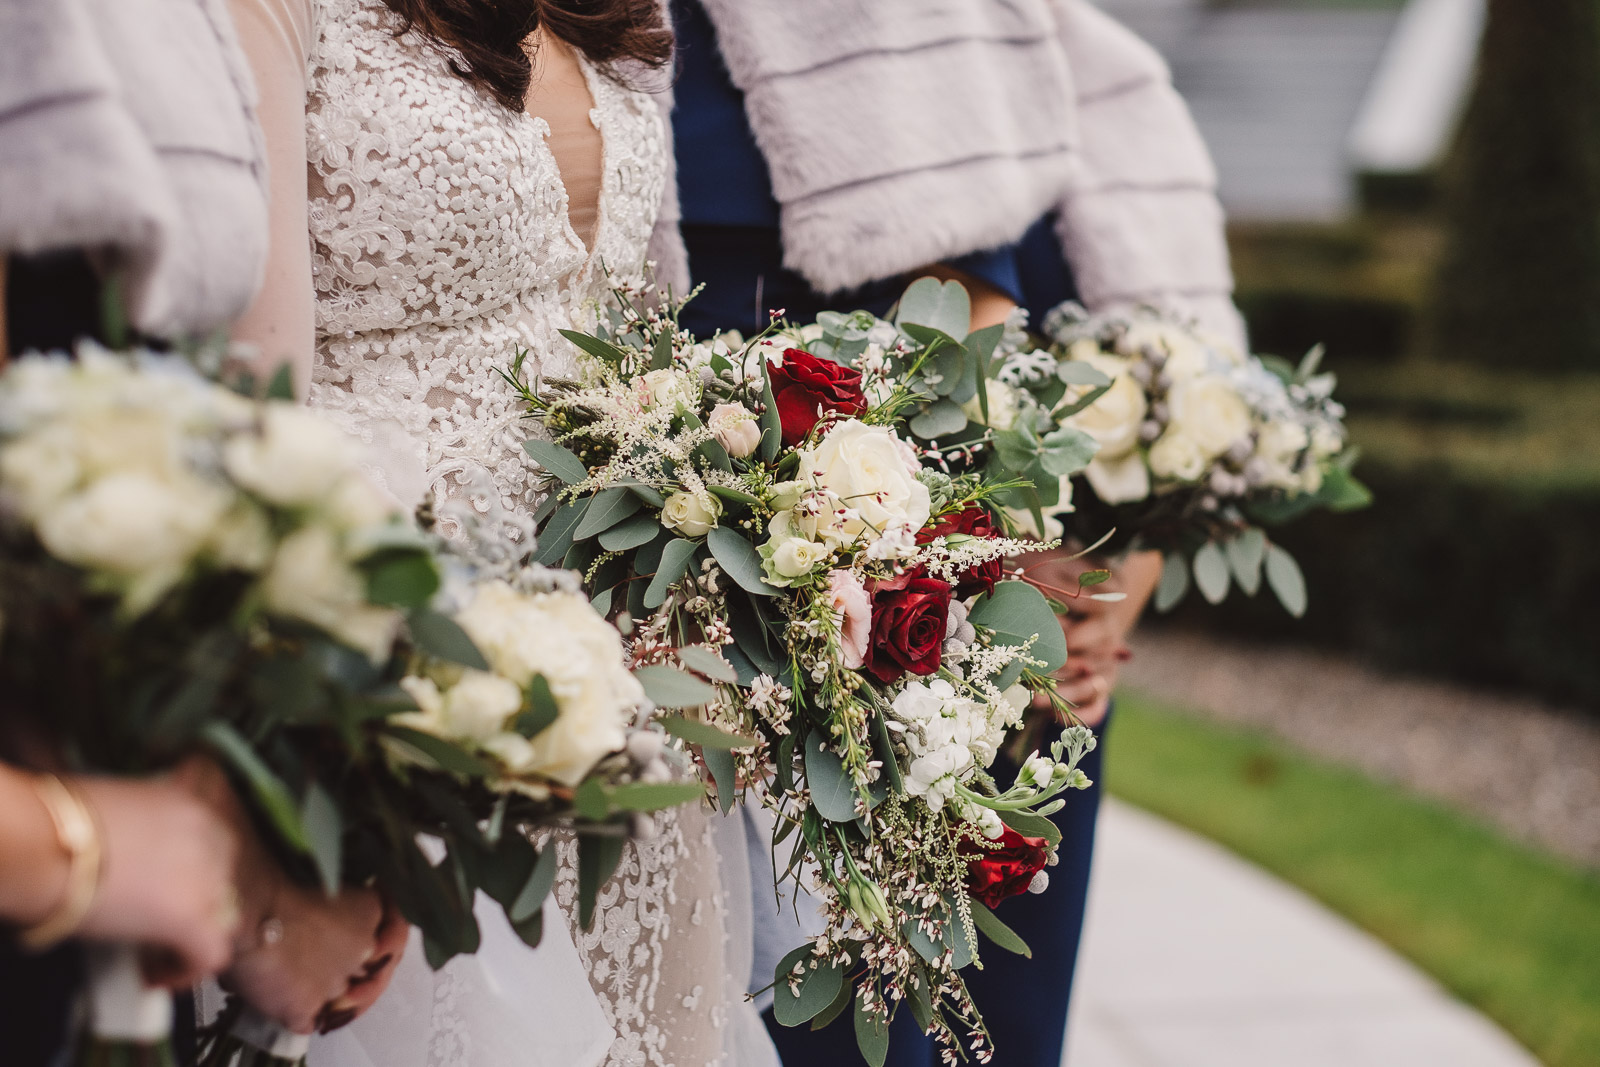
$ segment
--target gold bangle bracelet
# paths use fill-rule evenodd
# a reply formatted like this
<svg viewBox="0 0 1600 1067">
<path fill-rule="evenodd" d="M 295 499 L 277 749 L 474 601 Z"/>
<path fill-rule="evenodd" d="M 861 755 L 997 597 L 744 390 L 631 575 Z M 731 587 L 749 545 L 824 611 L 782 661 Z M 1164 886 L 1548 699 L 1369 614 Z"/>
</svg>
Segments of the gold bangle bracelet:
<svg viewBox="0 0 1600 1067">
<path fill-rule="evenodd" d="M 32 779 L 35 791 L 49 813 L 60 845 L 69 855 L 68 881 L 61 902 L 45 920 L 19 933 L 18 942 L 27 950 L 39 952 L 54 946 L 73 934 L 83 922 L 98 892 L 103 867 L 103 844 L 99 827 L 86 801 L 75 789 L 54 774 L 42 774 Z"/>
</svg>

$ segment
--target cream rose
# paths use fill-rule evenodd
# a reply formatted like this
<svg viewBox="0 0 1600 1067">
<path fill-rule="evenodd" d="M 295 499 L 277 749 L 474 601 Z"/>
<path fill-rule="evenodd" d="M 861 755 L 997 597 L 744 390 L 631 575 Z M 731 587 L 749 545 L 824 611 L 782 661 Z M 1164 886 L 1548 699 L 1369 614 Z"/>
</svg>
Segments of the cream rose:
<svg viewBox="0 0 1600 1067">
<path fill-rule="evenodd" d="M 262 591 L 268 609 L 315 625 L 343 643 L 366 654 L 374 662 L 382 661 L 389 653 L 401 621 L 399 612 L 367 603 L 364 580 L 345 558 L 335 534 L 326 527 L 312 526 L 295 531 L 282 541 L 262 582 Z"/>
<path fill-rule="evenodd" d="M 722 512 L 722 505 L 719 499 L 709 493 L 698 495 L 680 490 L 667 498 L 661 512 L 662 526 L 687 538 L 698 538 L 706 536 L 710 529 L 716 526 Z"/>
<path fill-rule="evenodd" d="M 646 407 L 693 408 L 697 398 L 697 392 L 688 379 L 678 371 L 667 369 L 649 371 L 638 382 Z"/>
<path fill-rule="evenodd" d="M 279 506 L 309 506 L 322 502 L 358 465 L 354 455 L 354 442 L 348 435 L 308 410 L 275 403 L 263 408 L 260 434 L 239 434 L 226 444 L 222 460 L 229 475 L 240 485 Z"/>
<path fill-rule="evenodd" d="M 1160 478 L 1194 483 L 1203 475 L 1212 457 L 1205 452 L 1192 438 L 1174 428 L 1167 431 L 1151 448 L 1149 454 L 1149 463 L 1151 471 Z"/>
<path fill-rule="evenodd" d="M 927 523 L 931 504 L 929 492 L 908 467 L 906 447 L 890 430 L 851 420 L 840 423 L 814 448 L 801 452 L 800 477 L 830 491 L 848 511 L 844 515 L 829 516 L 824 536 L 843 542 L 874 538 L 893 523 L 904 523 L 918 530 Z"/>
<path fill-rule="evenodd" d="M 988 416 L 984 417 L 982 406 L 976 394 L 961 407 L 970 421 L 980 423 L 1000 432 L 1015 428 L 1022 412 L 1022 391 L 1002 381 L 992 380 L 986 384 Z"/>
<path fill-rule="evenodd" d="M 643 688 L 625 667 L 620 635 L 595 612 L 585 597 L 567 593 L 521 594 L 504 582 L 486 582 L 456 619 L 482 651 L 494 671 L 525 690 L 536 674 L 546 679 L 560 711 L 557 721 L 535 736 L 510 769 L 514 774 L 538 774 L 568 786 L 577 786 L 603 757 L 622 748 L 633 709 L 645 700 Z"/>
<path fill-rule="evenodd" d="M 737 403 L 724 403 L 716 406 L 709 416 L 708 429 L 732 458 L 743 458 L 752 454 L 760 444 L 762 433 L 757 419 L 744 405 Z"/>
<path fill-rule="evenodd" d="M 230 494 L 191 477 L 169 482 L 143 473 L 116 473 L 100 479 L 81 491 L 61 499 L 38 519 L 37 531 L 42 543 L 58 559 L 85 568 L 133 578 L 152 572 L 175 575 L 189 565 L 228 506 Z"/>
<path fill-rule="evenodd" d="M 1148 401 L 1145 391 L 1128 372 L 1131 365 L 1128 360 L 1096 353 L 1084 355 L 1083 362 L 1089 363 L 1112 380 L 1110 389 L 1086 408 L 1066 420 L 1068 424 L 1090 435 L 1101 446 L 1096 459 L 1113 461 L 1131 453 L 1138 446 L 1140 428 L 1148 412 Z"/>
<path fill-rule="evenodd" d="M 1221 378 L 1207 376 L 1180 381 L 1167 393 L 1171 416 L 1169 427 L 1176 429 L 1193 443 L 1208 459 L 1222 454 L 1251 432 L 1252 420 L 1250 408 L 1230 384 Z"/>
<path fill-rule="evenodd" d="M 807 575 L 830 556 L 830 549 L 825 545 L 794 536 L 773 546 L 771 555 L 772 569 L 782 578 L 793 580 Z"/>
</svg>

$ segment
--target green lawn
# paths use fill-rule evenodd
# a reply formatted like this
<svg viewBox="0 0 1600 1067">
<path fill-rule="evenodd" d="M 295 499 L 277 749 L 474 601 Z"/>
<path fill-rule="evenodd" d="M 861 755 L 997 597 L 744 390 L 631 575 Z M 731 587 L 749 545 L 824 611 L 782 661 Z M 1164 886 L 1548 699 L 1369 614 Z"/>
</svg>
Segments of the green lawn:
<svg viewBox="0 0 1600 1067">
<path fill-rule="evenodd" d="M 1600 1066 L 1600 877 L 1521 846 L 1461 816 L 1388 785 L 1301 756 L 1269 738 L 1185 717 L 1135 695 L 1121 700 L 1109 744 L 1106 780 L 1112 794 L 1212 838 L 1303 889 L 1381 938 L 1507 1029 L 1551 1067 Z"/>
</svg>

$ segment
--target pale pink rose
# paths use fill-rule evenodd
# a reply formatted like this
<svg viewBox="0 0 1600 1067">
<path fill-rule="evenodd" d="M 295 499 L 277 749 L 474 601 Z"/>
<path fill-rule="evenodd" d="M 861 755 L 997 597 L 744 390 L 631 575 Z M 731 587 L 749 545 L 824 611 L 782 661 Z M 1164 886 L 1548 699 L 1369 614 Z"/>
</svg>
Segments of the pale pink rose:
<svg viewBox="0 0 1600 1067">
<path fill-rule="evenodd" d="M 833 610 L 842 615 L 841 640 L 844 667 L 851 669 L 860 668 L 865 661 L 871 630 L 871 599 L 861 580 L 850 570 L 834 570 L 829 574 L 830 603 Z"/>
</svg>

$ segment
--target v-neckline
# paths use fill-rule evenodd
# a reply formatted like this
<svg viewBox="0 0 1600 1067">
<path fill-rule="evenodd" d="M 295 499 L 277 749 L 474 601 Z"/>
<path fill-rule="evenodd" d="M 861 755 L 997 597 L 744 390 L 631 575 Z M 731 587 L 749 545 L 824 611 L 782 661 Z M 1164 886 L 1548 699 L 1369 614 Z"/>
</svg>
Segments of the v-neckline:
<svg viewBox="0 0 1600 1067">
<path fill-rule="evenodd" d="M 600 75 L 581 51 L 574 49 L 574 57 L 590 97 L 589 119 L 600 138 L 600 179 L 596 197 L 596 218 L 590 242 L 584 242 L 572 223 L 572 198 L 558 158 L 550 144 L 552 129 L 547 118 L 533 113 L 525 104 L 520 116 L 532 125 L 538 146 L 550 163 L 560 192 L 560 225 L 568 246 L 582 253 L 581 263 L 562 278 L 563 286 L 570 290 L 586 280 L 596 263 L 609 222 L 607 203 L 611 193 L 610 135 L 602 118 Z"/>
</svg>

